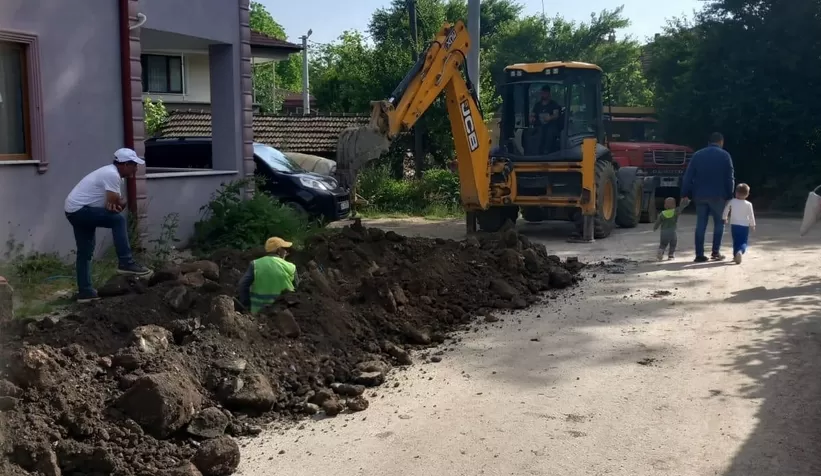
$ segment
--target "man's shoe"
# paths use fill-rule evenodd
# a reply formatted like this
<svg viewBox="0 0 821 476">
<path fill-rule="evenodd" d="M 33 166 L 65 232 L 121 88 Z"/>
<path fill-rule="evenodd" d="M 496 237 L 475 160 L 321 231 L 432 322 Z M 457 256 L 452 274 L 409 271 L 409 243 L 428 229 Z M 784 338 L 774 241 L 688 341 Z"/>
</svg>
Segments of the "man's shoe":
<svg viewBox="0 0 821 476">
<path fill-rule="evenodd" d="M 703 263 L 709 261 L 707 257 L 705 256 L 697 256 L 694 260 L 695 263 Z"/>
<path fill-rule="evenodd" d="M 734 262 L 737 264 L 741 264 L 742 262 L 742 254 L 739 250 L 734 256 Z"/>
<path fill-rule="evenodd" d="M 725 260 L 725 256 L 720 254 L 721 253 L 713 253 L 710 259 L 716 261 L 720 261 Z"/>
<path fill-rule="evenodd" d="M 120 265 L 117 270 L 117 273 L 123 275 L 128 275 L 132 276 L 143 277 L 151 275 L 153 271 L 145 267 L 140 265 L 135 262 L 131 262 L 131 263 Z"/>
<path fill-rule="evenodd" d="M 675 259 L 675 253 L 671 253 L 668 255 L 668 259 L 672 260 Z"/>
<path fill-rule="evenodd" d="M 664 251 L 663 249 L 659 249 L 657 253 L 657 260 L 660 261 L 662 260 L 664 255 Z"/>
<path fill-rule="evenodd" d="M 100 298 L 95 290 L 88 292 L 82 292 L 77 294 L 76 299 L 77 303 L 87 303 L 99 300 Z"/>
</svg>

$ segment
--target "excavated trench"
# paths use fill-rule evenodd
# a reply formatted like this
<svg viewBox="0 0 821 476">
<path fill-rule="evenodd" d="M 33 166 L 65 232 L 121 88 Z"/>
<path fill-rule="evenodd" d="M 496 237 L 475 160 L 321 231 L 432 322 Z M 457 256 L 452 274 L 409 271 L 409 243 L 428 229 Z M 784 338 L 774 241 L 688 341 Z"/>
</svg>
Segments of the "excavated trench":
<svg viewBox="0 0 821 476">
<path fill-rule="evenodd" d="M 230 475 L 236 470 L 241 452 L 232 437 L 258 434 L 271 420 L 293 420 L 320 412 L 329 416 L 365 410 L 369 404 L 364 394 L 366 388 L 381 385 L 392 366 L 412 365 L 410 350 L 443 342 L 448 333 L 487 313 L 524 308 L 543 299 L 544 291 L 575 285 L 582 263 L 561 261 L 513 230 L 458 241 L 409 238 L 377 229 L 366 229 L 357 222 L 332 236 L 316 237 L 292 257 L 304 277 L 297 292 L 286 294 L 257 317 L 241 313 L 232 296 L 240 274 L 257 253 L 225 250 L 210 258 L 157 271 L 148 284 L 118 277 L 99 291 L 111 297 L 78 309 L 67 317 L 17 320 L 0 333 L 0 418 L 3 456 L 0 460 L 0 474 L 157 476 L 162 475 Z"/>
</svg>

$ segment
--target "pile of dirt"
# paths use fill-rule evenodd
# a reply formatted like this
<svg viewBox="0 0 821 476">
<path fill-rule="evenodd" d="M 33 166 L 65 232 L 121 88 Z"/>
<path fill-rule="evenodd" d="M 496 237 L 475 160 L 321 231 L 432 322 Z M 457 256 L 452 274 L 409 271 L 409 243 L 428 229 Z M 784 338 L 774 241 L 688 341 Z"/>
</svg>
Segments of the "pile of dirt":
<svg viewBox="0 0 821 476">
<path fill-rule="evenodd" d="M 317 237 L 293 257 L 302 273 L 298 292 L 286 294 L 257 317 L 245 314 L 233 297 L 236 282 L 255 253 L 219 252 L 209 261 L 198 261 L 158 271 L 148 284 L 119 277 L 100 290 L 111 298 L 82 307 L 68 317 L 14 322 L 0 333 L 0 442 L 5 457 L 0 458 L 0 474 L 88 475 L 232 475 L 239 462 L 239 448 L 230 436 L 255 435 L 272 419 L 293 419 L 322 412 L 330 416 L 367 409 L 366 388 L 381 385 L 391 367 L 412 364 L 411 348 L 443 342 L 447 333 L 494 309 L 520 309 L 541 299 L 542 291 L 573 286 L 583 265 L 575 261 L 563 262 L 510 229 L 499 235 L 455 241 L 408 238 L 387 231 L 363 228 L 357 223 L 332 236 Z"/>
</svg>

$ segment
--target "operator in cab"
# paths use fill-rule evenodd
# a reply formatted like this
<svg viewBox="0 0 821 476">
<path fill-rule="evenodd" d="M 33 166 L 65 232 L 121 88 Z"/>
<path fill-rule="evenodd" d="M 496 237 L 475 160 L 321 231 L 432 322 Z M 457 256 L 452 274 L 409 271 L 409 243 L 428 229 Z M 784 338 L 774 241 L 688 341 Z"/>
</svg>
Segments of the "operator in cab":
<svg viewBox="0 0 821 476">
<path fill-rule="evenodd" d="M 240 280 L 238 288 L 239 301 L 250 310 L 252 314 L 256 314 L 266 306 L 274 302 L 281 293 L 287 290 L 293 292 L 299 281 L 295 265 L 285 260 L 292 243 L 278 237 L 270 237 L 265 244 L 265 251 L 267 255 L 252 262 L 249 266 L 245 274 Z"/>
<path fill-rule="evenodd" d="M 558 144 L 556 144 L 560 130 L 560 124 L 557 122 L 560 116 L 561 108 L 557 102 L 552 99 L 551 90 L 549 85 L 545 85 L 541 88 L 540 95 L 540 100 L 534 104 L 531 112 L 530 121 L 534 129 L 534 134 L 539 138 L 538 142 L 538 155 L 545 154 L 552 152 L 557 149 Z"/>
</svg>

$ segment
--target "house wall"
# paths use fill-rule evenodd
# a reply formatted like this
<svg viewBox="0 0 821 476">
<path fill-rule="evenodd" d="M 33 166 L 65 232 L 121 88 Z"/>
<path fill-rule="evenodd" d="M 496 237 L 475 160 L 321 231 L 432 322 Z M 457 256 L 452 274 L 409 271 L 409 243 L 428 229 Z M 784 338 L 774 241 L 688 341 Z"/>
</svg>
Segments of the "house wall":
<svg viewBox="0 0 821 476">
<path fill-rule="evenodd" d="M 64 199 L 72 188 L 86 173 L 110 162 L 113 152 L 123 144 L 122 108 L 120 74 L 118 4 L 111 0 L 85 0 L 81 2 L 68 2 L 48 0 L 5 0 L 0 3 L 0 31 L 17 31 L 37 36 L 40 68 L 44 148 L 44 156 L 48 161 L 48 168 L 41 175 L 36 164 L 12 165 L 0 161 L 0 240 L 12 239 L 29 250 L 68 252 L 74 248 L 73 233 L 63 213 Z M 7 250 L 0 248 L 0 256 Z"/>
<path fill-rule="evenodd" d="M 0 36 L 4 30 L 36 35 L 42 99 L 35 104 L 42 112 L 43 148 L 48 164 L 20 164 L 0 161 L 0 240 L 24 244 L 23 252 L 33 251 L 69 253 L 75 248 L 72 230 L 63 214 L 64 199 L 76 183 L 87 173 L 110 162 L 113 151 L 124 145 L 120 60 L 119 4 L 113 0 L 84 0 L 80 2 L 45 0 L 4 0 L 0 5 Z M 248 0 L 130 0 L 131 22 L 135 22 L 138 11 L 148 18 L 143 27 L 204 42 L 208 53 L 194 60 L 197 69 L 209 71 L 210 78 L 191 79 L 199 95 L 207 87 L 209 95 L 220 99 L 212 102 L 215 130 L 222 131 L 214 136 L 215 169 L 222 170 L 205 176 L 154 177 L 141 167 L 137 180 L 137 202 L 150 238 L 167 213 L 180 214 L 180 235 L 190 234 L 201 207 L 220 183 L 253 171 L 244 169 L 253 158 L 245 143 L 250 143 L 250 110 Z M 141 51 L 140 28 L 131 32 L 131 84 L 135 94 L 133 115 L 135 148 L 141 155 L 143 136 L 139 55 Z M 99 230 L 98 249 L 104 248 L 110 241 L 108 230 Z M 181 43 L 168 45 L 169 50 L 182 49 Z"/>
<path fill-rule="evenodd" d="M 207 204 L 212 194 L 224 183 L 230 182 L 239 178 L 237 174 L 228 173 L 220 175 L 179 176 L 175 173 L 165 173 L 148 174 L 147 187 L 149 197 L 148 206 L 148 240 L 157 239 L 161 232 L 167 216 L 171 213 L 176 213 L 178 220 L 176 235 L 180 241 L 176 246 L 181 247 L 185 246 L 193 235 L 194 225 L 201 217 L 200 208 Z"/>
</svg>

